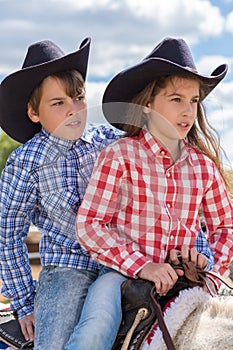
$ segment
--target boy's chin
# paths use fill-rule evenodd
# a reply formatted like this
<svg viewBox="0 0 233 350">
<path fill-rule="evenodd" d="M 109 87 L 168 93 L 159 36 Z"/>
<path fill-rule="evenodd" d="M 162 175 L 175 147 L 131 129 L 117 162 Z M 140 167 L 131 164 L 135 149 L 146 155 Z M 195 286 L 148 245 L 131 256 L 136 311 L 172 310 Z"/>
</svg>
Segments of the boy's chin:
<svg viewBox="0 0 233 350">
<path fill-rule="evenodd" d="M 80 138 L 83 134 L 84 130 L 84 127 L 74 128 L 70 128 L 64 127 L 66 128 L 59 128 L 53 132 L 53 135 L 61 139 L 70 140 L 76 140 Z"/>
</svg>

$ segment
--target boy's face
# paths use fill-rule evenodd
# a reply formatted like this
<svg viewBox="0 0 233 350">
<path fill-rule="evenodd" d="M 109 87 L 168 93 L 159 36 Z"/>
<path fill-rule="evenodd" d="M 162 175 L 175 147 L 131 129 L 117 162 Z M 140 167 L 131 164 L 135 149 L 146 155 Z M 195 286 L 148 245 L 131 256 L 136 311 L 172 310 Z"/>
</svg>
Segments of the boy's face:
<svg viewBox="0 0 233 350">
<path fill-rule="evenodd" d="M 76 140 L 82 136 L 86 123 L 86 119 L 87 113 L 86 109 L 85 92 L 77 96 L 71 97 L 66 94 L 66 90 L 61 81 L 57 78 L 51 77 L 45 78 L 42 84 L 42 92 L 38 112 L 37 114 L 29 104 L 28 106 L 28 114 L 30 119 L 35 123 L 40 122 L 44 129 L 58 137 L 69 140 Z"/>
</svg>

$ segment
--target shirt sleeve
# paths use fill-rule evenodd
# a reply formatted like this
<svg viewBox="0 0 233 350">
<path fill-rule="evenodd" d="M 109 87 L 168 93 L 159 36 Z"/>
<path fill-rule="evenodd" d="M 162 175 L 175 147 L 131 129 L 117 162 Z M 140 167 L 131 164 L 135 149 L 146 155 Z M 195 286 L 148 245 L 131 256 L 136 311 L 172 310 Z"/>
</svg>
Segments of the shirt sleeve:
<svg viewBox="0 0 233 350">
<path fill-rule="evenodd" d="M 35 282 L 32 277 L 28 256 L 28 251 L 25 241 L 30 225 L 30 214 L 35 203 L 35 191 L 29 174 L 19 166 L 15 166 L 12 164 L 8 164 L 3 171 L 0 182 L 0 269 L 2 284 L 2 294 L 7 298 L 11 299 L 11 308 L 17 312 L 19 319 L 34 312 L 33 308 L 35 292 Z"/>
<path fill-rule="evenodd" d="M 203 214 L 206 225 L 206 233 L 210 248 L 214 255 L 215 264 L 213 270 L 226 278 L 229 277 L 230 272 L 228 268 L 229 265 L 233 256 L 233 205 L 222 179 L 216 167 L 213 167 L 213 178 L 209 186 L 206 191 L 202 204 Z"/>
<path fill-rule="evenodd" d="M 195 243 L 195 247 L 199 253 L 204 254 L 207 260 L 207 264 L 205 268 L 205 270 L 212 270 L 212 269 L 214 265 L 214 258 L 213 253 L 210 248 L 206 237 L 203 231 L 201 230 L 200 230 Z"/>
<path fill-rule="evenodd" d="M 111 148 L 109 146 L 101 152 L 93 171 L 91 179 L 88 186 L 83 200 L 79 209 L 76 221 L 76 230 L 80 244 L 89 251 L 92 257 L 104 265 L 111 267 L 125 275 L 136 278 L 139 271 L 148 263 L 153 261 L 140 252 L 140 247 L 135 244 L 131 239 L 121 234 L 118 230 L 114 230 L 114 214 L 118 209 L 117 205 L 118 201 L 117 199 L 120 194 L 121 181 L 124 176 L 124 169 L 117 157 L 111 152 Z M 111 230 L 108 225 L 111 221 Z"/>
</svg>

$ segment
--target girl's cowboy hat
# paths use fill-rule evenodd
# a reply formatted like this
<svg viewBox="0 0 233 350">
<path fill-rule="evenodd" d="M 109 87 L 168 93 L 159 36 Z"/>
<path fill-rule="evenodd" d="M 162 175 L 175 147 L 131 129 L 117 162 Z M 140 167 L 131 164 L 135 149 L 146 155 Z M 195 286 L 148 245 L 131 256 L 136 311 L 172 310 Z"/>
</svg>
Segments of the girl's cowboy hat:
<svg viewBox="0 0 233 350">
<path fill-rule="evenodd" d="M 222 64 L 213 71 L 210 76 L 205 76 L 198 73 L 191 54 L 189 47 L 183 39 L 177 39 L 168 37 L 156 46 L 152 52 L 139 63 L 129 68 L 122 71 L 113 78 L 108 85 L 104 93 L 102 103 L 103 112 L 107 120 L 112 124 L 120 129 L 124 129 L 126 110 L 129 102 L 131 102 L 132 98 L 141 91 L 151 82 L 160 76 L 173 75 L 191 76 L 199 78 L 204 84 L 205 89 L 204 94 L 204 98 L 209 94 L 224 77 L 226 75 L 228 67 L 226 64 Z"/>
<path fill-rule="evenodd" d="M 41 127 L 40 123 L 33 123 L 29 118 L 27 114 L 27 105 L 32 92 L 41 81 L 48 76 L 60 71 L 73 70 L 78 70 L 85 81 L 86 76 L 91 39 L 86 37 L 82 42 L 78 50 L 72 53 L 67 55 L 55 44 L 48 40 L 41 41 L 33 44 L 29 47 L 21 70 L 15 72 L 6 77 L 2 82 L 0 88 L 0 126 L 8 135 L 19 142 L 23 143 L 30 139 L 34 134 L 40 131 Z"/>
</svg>

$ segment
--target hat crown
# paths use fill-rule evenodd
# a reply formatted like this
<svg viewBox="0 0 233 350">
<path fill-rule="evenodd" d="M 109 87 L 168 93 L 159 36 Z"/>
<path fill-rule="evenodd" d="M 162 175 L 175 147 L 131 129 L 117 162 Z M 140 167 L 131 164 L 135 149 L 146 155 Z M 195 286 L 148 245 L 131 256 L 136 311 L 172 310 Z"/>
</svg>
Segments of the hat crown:
<svg viewBox="0 0 233 350">
<path fill-rule="evenodd" d="M 183 39 L 167 38 L 165 38 L 161 43 L 157 45 L 154 49 L 144 60 L 151 59 L 155 58 L 164 59 L 171 62 L 183 67 L 187 69 L 188 67 L 190 70 L 197 71 L 196 67 L 192 57 L 191 51 L 186 43 Z"/>
<path fill-rule="evenodd" d="M 56 44 L 49 40 L 45 40 L 33 44 L 29 46 L 25 59 L 23 63 L 22 68 L 26 68 L 45 63 L 58 59 L 64 56 L 65 56 L 65 54 Z"/>
</svg>

